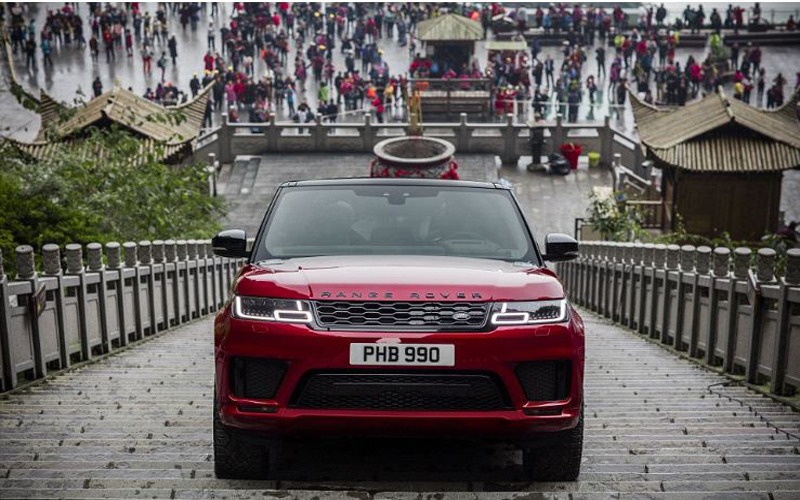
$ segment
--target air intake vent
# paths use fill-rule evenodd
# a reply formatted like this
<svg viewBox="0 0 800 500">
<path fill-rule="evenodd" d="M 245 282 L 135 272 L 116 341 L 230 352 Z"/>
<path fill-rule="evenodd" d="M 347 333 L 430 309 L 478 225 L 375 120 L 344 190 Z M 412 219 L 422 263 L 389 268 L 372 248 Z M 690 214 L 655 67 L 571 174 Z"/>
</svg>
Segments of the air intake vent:
<svg viewBox="0 0 800 500">
<path fill-rule="evenodd" d="M 306 408 L 333 409 L 412 410 L 446 411 L 451 410 L 494 410 L 508 407 L 505 391 L 491 376 L 483 374 L 457 374 L 335 373 L 319 373 L 308 376 L 293 398 L 295 407 Z"/>
<path fill-rule="evenodd" d="M 231 372 L 231 380 L 233 395 L 240 398 L 261 399 L 273 399 L 286 369 L 286 362 L 278 360 L 259 358 L 237 357 L 232 359 Z"/>
<path fill-rule="evenodd" d="M 529 401 L 554 401 L 566 399 L 569 394 L 571 375 L 571 361 L 536 361 L 520 363 L 516 369 L 517 376 Z"/>
</svg>

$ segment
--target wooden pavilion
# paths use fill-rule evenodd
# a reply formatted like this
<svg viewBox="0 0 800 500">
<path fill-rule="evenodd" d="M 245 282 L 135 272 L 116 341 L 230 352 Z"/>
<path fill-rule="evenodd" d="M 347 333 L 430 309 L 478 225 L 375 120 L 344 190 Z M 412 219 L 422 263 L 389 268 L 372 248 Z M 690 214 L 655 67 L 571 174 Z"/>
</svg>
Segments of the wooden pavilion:
<svg viewBox="0 0 800 500">
<path fill-rule="evenodd" d="M 417 38 L 426 44 L 426 56 L 439 62 L 442 73 L 448 66 L 458 72 L 464 63 L 469 66 L 470 59 L 475 51 L 475 42 L 483 39 L 483 29 L 479 23 L 461 15 L 449 13 L 419 23 L 417 29 Z"/>
<path fill-rule="evenodd" d="M 636 124 L 645 154 L 663 172 L 661 191 L 664 213 L 664 230 L 675 229 L 679 216 L 687 232 L 713 238 L 727 231 L 734 240 L 758 241 L 767 233 L 776 231 L 778 227 L 782 177 L 782 171 L 800 167 L 800 129 L 796 105 L 798 98 L 796 91 L 782 108 L 774 110 L 760 109 L 726 96 L 720 92 L 680 108 L 665 110 L 647 104 L 631 93 L 631 100 Z"/>
<path fill-rule="evenodd" d="M 422 58 L 430 74 L 425 77 L 415 77 L 410 80 L 415 89 L 420 91 L 421 106 L 424 115 L 451 119 L 463 112 L 475 116 L 487 118 L 491 112 L 492 93 L 491 80 L 486 78 L 472 79 L 440 78 L 450 69 L 459 74 L 463 68 L 471 69 L 470 64 L 475 52 L 475 43 L 483 38 L 483 29 L 479 23 L 461 15 L 449 13 L 420 22 L 417 28 L 417 38 L 425 43 L 426 51 Z"/>
</svg>

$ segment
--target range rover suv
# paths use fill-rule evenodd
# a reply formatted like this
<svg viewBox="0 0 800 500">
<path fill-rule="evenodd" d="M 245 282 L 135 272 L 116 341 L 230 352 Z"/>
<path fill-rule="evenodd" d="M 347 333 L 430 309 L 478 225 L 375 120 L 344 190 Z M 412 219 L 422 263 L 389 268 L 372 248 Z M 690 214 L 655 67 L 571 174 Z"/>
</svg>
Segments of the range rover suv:
<svg viewBox="0 0 800 500">
<path fill-rule="evenodd" d="M 215 320 L 215 396 L 213 420 L 215 471 L 219 478 L 261 478 L 279 471 L 279 444 L 284 439 L 341 436 L 425 436 L 484 439 L 513 442 L 522 448 L 525 472 L 531 480 L 575 480 L 579 474 L 583 439 L 584 326 L 566 299 L 562 284 L 544 262 L 568 260 L 577 256 L 578 242 L 564 234 L 548 234 L 542 253 L 511 190 L 498 184 L 420 179 L 339 179 L 289 182 L 278 187 L 250 250 L 243 230 L 225 230 L 212 240 L 215 253 L 220 256 L 248 258 L 232 286 L 232 295 Z"/>
</svg>

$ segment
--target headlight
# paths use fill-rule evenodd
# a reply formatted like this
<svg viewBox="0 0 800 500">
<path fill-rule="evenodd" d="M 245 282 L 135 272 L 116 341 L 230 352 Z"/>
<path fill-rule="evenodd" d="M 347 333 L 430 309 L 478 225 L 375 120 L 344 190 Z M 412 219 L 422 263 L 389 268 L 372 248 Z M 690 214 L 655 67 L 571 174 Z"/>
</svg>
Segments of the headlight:
<svg viewBox="0 0 800 500">
<path fill-rule="evenodd" d="M 234 302 L 234 316 L 244 319 L 293 323 L 310 323 L 313 319 L 308 301 L 285 299 L 276 299 L 257 297 L 236 296 Z"/>
<path fill-rule="evenodd" d="M 555 323 L 565 321 L 567 317 L 567 304 L 566 299 L 525 302 L 506 302 L 496 304 L 491 319 L 492 323 L 496 325 L 516 325 L 550 323 Z"/>
</svg>

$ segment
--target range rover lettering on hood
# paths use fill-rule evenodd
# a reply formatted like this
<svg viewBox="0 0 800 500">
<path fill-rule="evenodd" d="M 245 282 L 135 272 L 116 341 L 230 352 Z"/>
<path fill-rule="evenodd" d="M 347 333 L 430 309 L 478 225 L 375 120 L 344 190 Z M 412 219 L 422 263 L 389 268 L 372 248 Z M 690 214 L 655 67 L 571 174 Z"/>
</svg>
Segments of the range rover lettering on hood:
<svg viewBox="0 0 800 500">
<path fill-rule="evenodd" d="M 380 292 L 374 291 L 360 292 L 356 291 L 350 292 L 321 291 L 320 298 L 351 299 L 389 299 L 393 300 L 404 299 L 412 300 L 417 299 L 440 299 L 444 300 L 451 299 L 482 299 L 482 294 L 478 292 L 412 292 L 401 294 L 394 292 Z"/>
</svg>

